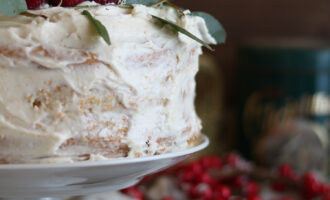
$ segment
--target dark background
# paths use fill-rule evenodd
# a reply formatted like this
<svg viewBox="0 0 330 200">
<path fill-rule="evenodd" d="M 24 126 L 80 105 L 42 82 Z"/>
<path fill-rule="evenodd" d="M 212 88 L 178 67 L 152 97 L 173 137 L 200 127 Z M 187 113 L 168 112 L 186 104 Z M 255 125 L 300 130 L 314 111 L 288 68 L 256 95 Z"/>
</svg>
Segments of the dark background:
<svg viewBox="0 0 330 200">
<path fill-rule="evenodd" d="M 224 75 L 225 93 L 225 98 L 227 107 L 234 106 L 236 98 L 235 93 L 236 74 L 235 67 L 235 57 L 237 48 L 243 43 L 248 40 L 262 38 L 278 39 L 285 38 L 288 40 L 298 38 L 316 39 L 326 41 L 329 45 L 330 37 L 330 0 L 203 0 L 176 0 L 174 3 L 192 11 L 202 11 L 210 13 L 218 19 L 224 27 L 227 33 L 227 39 L 225 43 L 217 46 L 215 52 L 210 52 L 204 48 L 204 53 L 209 53 L 215 56 L 219 63 L 221 70 Z"/>
<path fill-rule="evenodd" d="M 203 0 L 177 0 L 175 3 L 185 8 L 195 11 L 205 11 L 215 16 L 224 26 L 228 34 L 227 44 L 235 44 L 250 37 L 293 37 L 313 37 L 326 39 L 330 39 L 330 0 Z"/>
<path fill-rule="evenodd" d="M 202 11 L 210 13 L 218 19 L 224 27 L 227 33 L 227 40 L 224 44 L 216 46 L 215 51 L 211 52 L 203 48 L 204 53 L 212 55 L 215 59 L 220 72 L 221 82 L 221 93 L 222 97 L 221 104 L 222 127 L 218 134 L 222 136 L 219 140 L 227 141 L 226 143 L 233 144 L 238 140 L 237 136 L 237 129 L 238 125 L 236 119 L 239 91 L 237 90 L 238 74 L 236 64 L 237 49 L 247 41 L 262 38 L 271 41 L 275 38 L 279 40 L 284 39 L 288 41 L 299 38 L 302 41 L 311 40 L 316 40 L 325 41 L 326 44 L 330 44 L 330 0 L 203 0 L 176 0 L 174 3 L 184 8 L 194 11 Z M 206 83 L 203 81 L 197 84 L 198 88 L 201 84 L 203 88 L 209 88 L 211 83 Z"/>
</svg>

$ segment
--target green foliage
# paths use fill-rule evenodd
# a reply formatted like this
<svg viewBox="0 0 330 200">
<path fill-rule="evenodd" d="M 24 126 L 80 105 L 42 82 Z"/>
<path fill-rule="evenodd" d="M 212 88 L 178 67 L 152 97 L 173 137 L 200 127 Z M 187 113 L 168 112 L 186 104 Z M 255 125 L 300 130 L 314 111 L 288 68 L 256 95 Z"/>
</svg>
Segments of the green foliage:
<svg viewBox="0 0 330 200">
<path fill-rule="evenodd" d="M 223 27 L 219 22 L 219 21 L 209 14 L 204 12 L 192 12 L 190 15 L 202 17 L 205 21 L 209 32 L 215 40 L 216 40 L 217 44 L 223 43 L 225 41 L 226 37 L 226 33 Z"/>
<path fill-rule="evenodd" d="M 0 0 L 0 14 L 2 14 L 8 16 L 14 16 L 18 15 L 23 12 L 26 11 L 27 11 L 27 5 L 25 0 Z"/>
<path fill-rule="evenodd" d="M 94 27 L 99 35 L 103 38 L 108 45 L 112 44 L 111 43 L 109 35 L 107 30 L 103 24 L 98 20 L 91 15 L 89 11 L 85 10 L 82 13 L 82 14 L 87 16 L 87 17 L 94 26 Z"/>
</svg>

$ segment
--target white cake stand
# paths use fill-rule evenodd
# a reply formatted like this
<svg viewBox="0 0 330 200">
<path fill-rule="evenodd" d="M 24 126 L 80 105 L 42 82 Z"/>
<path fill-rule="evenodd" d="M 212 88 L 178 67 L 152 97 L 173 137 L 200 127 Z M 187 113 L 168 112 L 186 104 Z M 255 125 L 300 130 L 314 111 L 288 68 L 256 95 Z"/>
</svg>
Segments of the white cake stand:
<svg viewBox="0 0 330 200">
<path fill-rule="evenodd" d="M 55 199 L 59 197 L 64 197 L 90 194 L 125 188 L 134 185 L 146 175 L 156 172 L 174 165 L 186 159 L 192 154 L 205 148 L 209 143 L 209 139 L 203 134 L 200 145 L 196 146 L 185 151 L 141 158 L 125 159 L 118 159 L 106 161 L 92 162 L 84 162 L 69 164 L 18 164 L 0 165 L 0 200 L 7 199 L 15 200 L 20 199 L 41 199 L 46 200 Z M 57 197 L 55 198 L 45 198 L 47 197 Z"/>
</svg>

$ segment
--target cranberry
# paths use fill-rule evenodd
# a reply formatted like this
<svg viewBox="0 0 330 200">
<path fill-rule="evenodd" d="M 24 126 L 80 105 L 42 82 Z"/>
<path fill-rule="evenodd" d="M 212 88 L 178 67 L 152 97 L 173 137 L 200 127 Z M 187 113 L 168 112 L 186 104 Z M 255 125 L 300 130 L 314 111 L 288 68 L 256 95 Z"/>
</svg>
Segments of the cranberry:
<svg viewBox="0 0 330 200">
<path fill-rule="evenodd" d="M 287 190 L 287 188 L 285 184 L 283 182 L 279 181 L 275 181 L 271 184 L 271 188 L 276 191 L 279 192 L 283 192 Z"/>
<path fill-rule="evenodd" d="M 118 0 L 93 0 L 96 2 L 102 5 L 107 5 L 105 4 L 113 3 L 117 4 L 118 2 Z"/>
<path fill-rule="evenodd" d="M 221 184 L 219 185 L 215 188 L 215 197 L 219 197 L 222 198 L 227 199 L 231 196 L 232 192 L 230 188 L 224 185 Z"/>
<path fill-rule="evenodd" d="M 251 181 L 249 182 L 245 185 L 243 189 L 245 194 L 248 195 L 255 195 L 259 193 L 259 185 L 258 183 L 254 181 Z"/>
<path fill-rule="evenodd" d="M 215 181 L 208 173 L 203 172 L 203 173 L 198 176 L 198 182 L 201 183 L 205 183 L 211 185 L 213 185 Z"/>
<path fill-rule="evenodd" d="M 234 153 L 229 153 L 231 154 L 226 155 L 224 160 L 225 164 L 227 164 L 233 167 L 236 167 L 239 161 L 240 157 L 238 154 Z"/>
<path fill-rule="evenodd" d="M 280 175 L 281 176 L 290 180 L 298 181 L 296 180 L 298 180 L 298 176 L 297 175 L 293 170 L 292 166 L 288 164 L 283 164 L 278 167 L 278 171 Z"/>
<path fill-rule="evenodd" d="M 221 168 L 222 166 L 222 161 L 220 157 L 216 156 L 205 156 L 201 158 L 200 161 L 199 161 L 204 169 L 215 168 Z"/>
<path fill-rule="evenodd" d="M 221 168 L 223 163 L 223 162 L 220 157 L 214 156 L 212 158 L 212 166 L 215 168 Z"/>
<path fill-rule="evenodd" d="M 306 198 L 312 198 L 316 196 L 320 191 L 320 185 L 317 180 L 314 174 L 309 172 L 308 172 L 304 174 L 303 179 L 303 196 Z"/>
<path fill-rule="evenodd" d="M 189 184 L 187 188 L 187 193 L 186 191 L 187 195 L 191 198 L 195 198 L 198 197 L 198 193 L 199 195 L 198 191 L 197 186 L 193 184 Z"/>
<path fill-rule="evenodd" d="M 162 198 L 162 200 L 176 200 L 172 197 L 169 196 L 167 197 Z"/>
<path fill-rule="evenodd" d="M 249 195 L 247 198 L 247 200 L 262 200 L 262 198 L 256 195 Z"/>
<path fill-rule="evenodd" d="M 293 172 L 293 170 L 291 166 L 287 164 L 283 164 L 279 166 L 278 169 L 279 173 L 282 177 L 289 178 L 292 176 Z"/>
<path fill-rule="evenodd" d="M 195 180 L 195 173 L 194 175 L 193 171 L 189 170 L 186 170 L 182 172 L 179 177 L 181 178 L 179 179 L 183 182 L 194 182 Z"/>
<path fill-rule="evenodd" d="M 41 5 L 45 3 L 45 0 L 26 0 L 26 2 L 28 9 L 33 9 L 31 10 L 35 9 L 39 9 L 41 6 Z"/>
<path fill-rule="evenodd" d="M 228 200 L 226 198 L 220 197 L 215 197 L 214 200 Z"/>
<path fill-rule="evenodd" d="M 61 6 L 64 7 L 71 7 L 76 6 L 86 0 L 63 0 Z M 54 6 L 58 6 L 60 4 L 61 0 L 50 0 L 49 3 Z"/>
<path fill-rule="evenodd" d="M 212 158 L 211 160 L 210 156 L 205 156 L 201 158 L 200 161 L 201 164 L 204 169 L 208 169 L 212 167 L 213 163 Z"/>
<path fill-rule="evenodd" d="M 190 165 L 190 169 L 194 174 L 198 175 L 203 173 L 203 168 L 201 164 L 197 162 L 195 162 Z"/>
<path fill-rule="evenodd" d="M 326 195 L 324 195 L 322 199 L 323 200 L 330 200 L 330 194 Z"/>
<path fill-rule="evenodd" d="M 330 196 L 330 185 L 328 185 L 324 183 L 323 183 L 321 184 L 320 185 L 320 192 L 322 195 L 326 195 Z"/>
<path fill-rule="evenodd" d="M 213 194 L 214 196 L 212 189 L 210 187 L 206 187 L 201 191 L 199 193 L 201 197 L 201 199 L 206 200 L 212 200 L 213 198 Z"/>
<path fill-rule="evenodd" d="M 231 181 L 231 183 L 234 187 L 239 188 L 243 188 L 243 187 L 246 183 L 247 182 L 247 178 L 246 176 L 238 175 L 239 176 L 235 176 Z"/>
</svg>

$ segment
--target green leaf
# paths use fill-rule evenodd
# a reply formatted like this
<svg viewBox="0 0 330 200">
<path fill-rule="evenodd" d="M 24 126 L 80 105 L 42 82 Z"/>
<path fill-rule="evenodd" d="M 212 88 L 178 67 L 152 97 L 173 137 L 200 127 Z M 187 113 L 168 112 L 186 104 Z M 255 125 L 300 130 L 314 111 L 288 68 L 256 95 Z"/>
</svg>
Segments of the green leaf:
<svg viewBox="0 0 330 200">
<path fill-rule="evenodd" d="M 191 12 L 190 15 L 202 17 L 205 21 L 209 32 L 215 40 L 216 40 L 217 44 L 223 43 L 225 41 L 226 37 L 226 33 L 223 27 L 218 21 L 218 20 L 209 14 L 204 12 Z"/>
<path fill-rule="evenodd" d="M 80 9 L 84 9 L 93 8 L 99 7 L 99 5 L 81 5 L 83 6 L 79 6 L 71 7 L 76 10 Z"/>
<path fill-rule="evenodd" d="M 105 41 L 109 46 L 111 44 L 109 35 L 107 30 L 103 24 L 98 20 L 91 15 L 87 10 L 84 10 L 82 13 L 82 14 L 87 16 L 90 21 L 94 26 L 97 32 Z"/>
<path fill-rule="evenodd" d="M 123 3 L 126 5 L 141 4 L 147 6 L 151 6 L 159 2 L 161 0 L 127 0 Z"/>
<path fill-rule="evenodd" d="M 188 31 L 174 23 L 169 21 L 153 15 L 151 16 L 155 19 L 156 19 L 161 22 L 169 26 L 175 30 L 182 33 L 196 41 L 200 43 L 205 47 L 211 50 L 213 50 L 209 45 Z"/>
<path fill-rule="evenodd" d="M 14 16 L 18 15 L 23 12 L 26 11 L 27 11 L 27 5 L 25 0 L 0 0 L 0 14 L 2 14 L 8 16 Z"/>
</svg>

